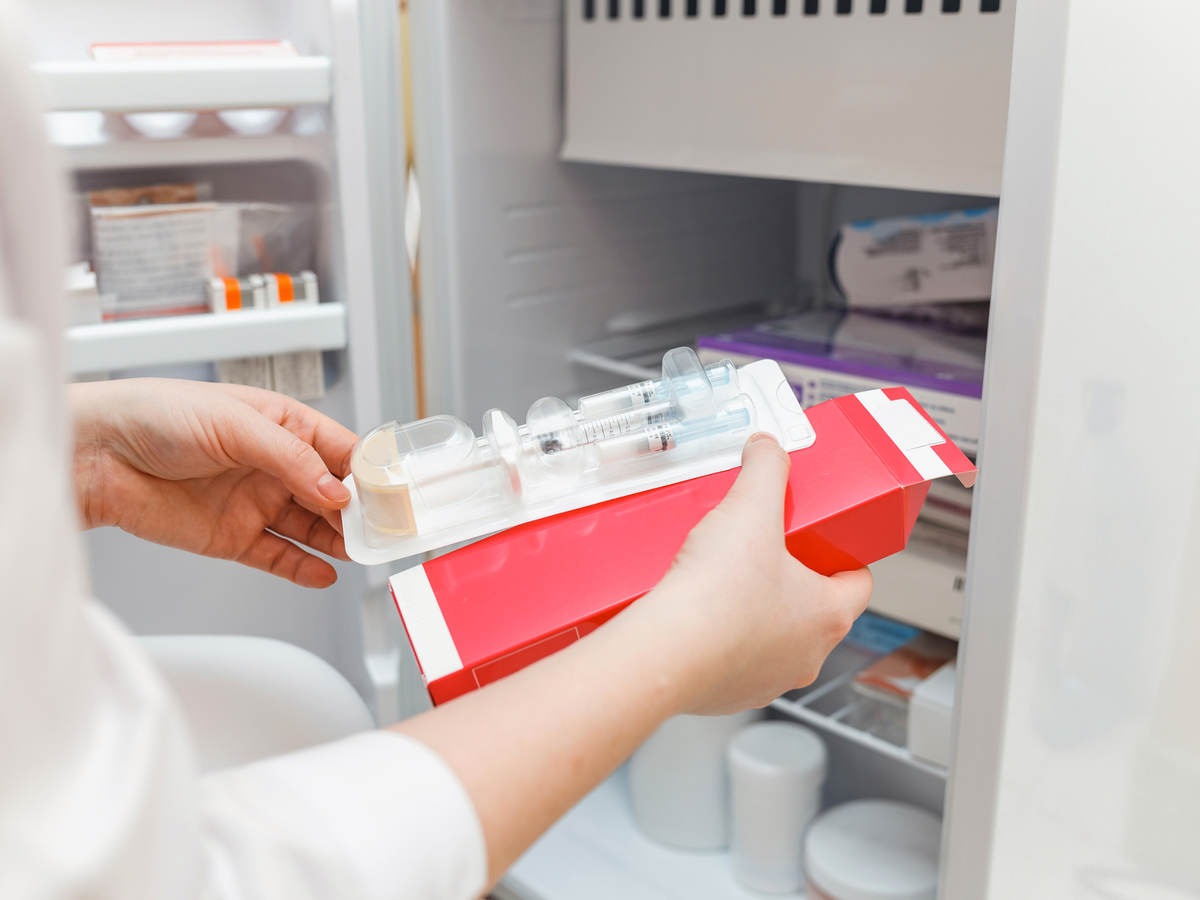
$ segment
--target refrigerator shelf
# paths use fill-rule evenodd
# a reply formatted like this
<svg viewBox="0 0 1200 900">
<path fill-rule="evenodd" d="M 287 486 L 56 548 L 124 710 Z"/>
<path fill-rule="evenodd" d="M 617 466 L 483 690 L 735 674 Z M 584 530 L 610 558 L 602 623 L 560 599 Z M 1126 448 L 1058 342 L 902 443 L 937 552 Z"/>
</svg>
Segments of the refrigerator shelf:
<svg viewBox="0 0 1200 900">
<path fill-rule="evenodd" d="M 170 166 L 195 166 L 289 161 L 296 160 L 327 166 L 326 136 L 278 133 L 260 136 L 227 135 L 159 139 L 140 136 L 125 138 L 96 135 L 91 139 L 56 141 L 69 168 L 75 172 L 125 168 L 148 168 Z"/>
<path fill-rule="evenodd" d="M 571 362 L 584 367 L 634 380 L 646 380 L 656 378 L 658 370 L 655 366 L 656 361 L 661 362 L 662 355 L 671 346 L 665 346 L 661 351 L 656 347 L 642 351 L 624 352 L 628 349 L 623 346 L 610 350 L 605 342 L 599 342 L 602 346 L 587 345 L 571 349 L 568 353 L 568 358 Z"/>
<path fill-rule="evenodd" d="M 817 730 L 837 736 L 866 748 L 882 756 L 941 779 L 948 777 L 944 767 L 916 758 L 907 748 L 907 710 L 901 707 L 859 692 L 852 685 L 853 678 L 864 668 L 881 656 L 864 652 L 843 643 L 829 657 L 818 680 L 807 688 L 791 692 L 773 701 L 770 707 L 777 713 L 796 720 Z"/>
<path fill-rule="evenodd" d="M 632 319 L 620 319 L 609 322 L 609 328 L 616 332 L 607 337 L 571 348 L 567 354 L 568 360 L 576 365 L 617 376 L 627 380 L 637 380 L 659 378 L 663 354 L 674 347 L 693 345 L 698 335 L 711 334 L 748 325 L 770 317 L 768 311 L 760 305 L 749 306 L 660 323 L 648 323 L 644 328 Z M 630 330 L 623 330 L 627 322 Z"/>
<path fill-rule="evenodd" d="M 283 310 L 248 310 L 224 315 L 206 314 L 171 316 L 75 326 L 67 329 L 66 356 L 68 374 L 77 375 L 150 366 L 260 356 L 306 350 L 343 349 L 347 343 L 346 308 L 341 303 L 321 303 L 314 306 Z"/>
<path fill-rule="evenodd" d="M 323 56 L 186 59 L 149 59 L 113 61 L 80 60 L 39 62 L 33 68 L 42 85 L 49 110 L 92 110 L 122 112 L 280 108 L 329 103 L 332 91 L 330 58 Z"/>
</svg>

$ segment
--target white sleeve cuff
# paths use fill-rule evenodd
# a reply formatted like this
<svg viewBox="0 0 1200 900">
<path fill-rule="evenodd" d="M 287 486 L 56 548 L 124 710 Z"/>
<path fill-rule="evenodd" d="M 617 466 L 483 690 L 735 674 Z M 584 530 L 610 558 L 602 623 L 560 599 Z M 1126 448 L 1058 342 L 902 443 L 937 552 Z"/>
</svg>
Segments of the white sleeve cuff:
<svg viewBox="0 0 1200 900">
<path fill-rule="evenodd" d="M 462 900 L 480 895 L 486 885 L 486 847 L 476 812 L 457 776 L 432 750 L 405 735 L 369 731 L 343 740 L 207 776 L 203 782 L 203 801 L 214 893 L 225 898 L 332 898 Z"/>
</svg>

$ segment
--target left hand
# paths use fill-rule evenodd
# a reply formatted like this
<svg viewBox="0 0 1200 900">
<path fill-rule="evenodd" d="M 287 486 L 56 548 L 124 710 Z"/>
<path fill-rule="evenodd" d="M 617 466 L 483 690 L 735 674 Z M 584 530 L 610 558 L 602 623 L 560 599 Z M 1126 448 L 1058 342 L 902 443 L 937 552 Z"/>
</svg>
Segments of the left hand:
<svg viewBox="0 0 1200 900">
<path fill-rule="evenodd" d="M 234 560 L 309 587 L 329 587 L 337 578 L 334 567 L 286 538 L 338 559 L 346 559 L 338 511 L 349 502 L 349 492 L 340 480 L 348 473 L 355 434 L 322 414 L 283 395 L 248 387 L 164 379 L 130 379 L 71 385 L 70 397 L 75 427 L 74 476 L 77 500 L 85 527 L 113 525 L 148 540 L 205 555 Z"/>
</svg>

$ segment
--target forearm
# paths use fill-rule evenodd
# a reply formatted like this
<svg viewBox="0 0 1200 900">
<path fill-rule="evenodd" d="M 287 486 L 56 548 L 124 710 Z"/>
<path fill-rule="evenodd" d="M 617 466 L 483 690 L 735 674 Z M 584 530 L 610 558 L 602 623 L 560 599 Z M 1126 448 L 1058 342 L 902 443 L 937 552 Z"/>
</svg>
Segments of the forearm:
<svg viewBox="0 0 1200 900">
<path fill-rule="evenodd" d="M 606 777 L 666 718 L 686 708 L 690 700 L 689 661 L 663 641 L 651 607 L 635 604 L 599 630 L 562 651 L 499 682 L 399 724 L 396 729 L 418 739 L 438 753 L 459 775 L 478 812 L 488 849 L 489 883 L 496 881 L 526 848 L 582 797 Z"/>
</svg>

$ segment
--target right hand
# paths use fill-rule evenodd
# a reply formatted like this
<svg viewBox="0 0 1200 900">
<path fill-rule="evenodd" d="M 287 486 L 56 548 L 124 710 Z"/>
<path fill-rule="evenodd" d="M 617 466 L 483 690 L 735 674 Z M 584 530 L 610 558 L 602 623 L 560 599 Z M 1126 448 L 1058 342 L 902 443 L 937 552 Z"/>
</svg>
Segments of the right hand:
<svg viewBox="0 0 1200 900">
<path fill-rule="evenodd" d="M 681 713 L 722 714 L 764 705 L 788 691 L 814 682 L 826 657 L 867 606 L 873 583 L 867 568 L 823 577 L 791 557 L 784 544 L 783 513 L 790 458 L 773 438 L 762 433 L 751 438 L 743 452 L 743 469 L 724 500 L 693 529 L 666 578 L 630 610 L 659 620 L 652 625 L 671 635 L 687 682 Z"/>
</svg>

